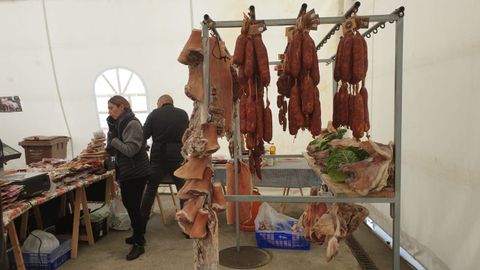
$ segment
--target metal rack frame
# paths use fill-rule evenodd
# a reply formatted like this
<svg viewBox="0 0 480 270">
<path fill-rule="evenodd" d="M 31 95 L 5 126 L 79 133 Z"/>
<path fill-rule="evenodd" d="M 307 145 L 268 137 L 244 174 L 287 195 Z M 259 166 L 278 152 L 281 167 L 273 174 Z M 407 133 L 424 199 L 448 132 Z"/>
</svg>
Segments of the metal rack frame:
<svg viewBox="0 0 480 270">
<path fill-rule="evenodd" d="M 404 21 L 403 16 L 404 8 L 402 7 L 392 13 L 385 15 L 374 15 L 358 16 L 361 18 L 368 18 L 370 22 L 378 22 L 363 34 L 365 36 L 376 32 L 379 27 L 383 28 L 386 22 L 395 22 L 395 64 L 394 87 L 394 129 L 395 191 L 394 197 L 364 197 L 360 196 L 350 197 L 342 196 L 338 194 L 334 196 L 307 196 L 299 197 L 277 196 L 251 195 L 227 195 L 226 200 L 235 202 L 236 222 L 236 246 L 238 252 L 240 247 L 239 241 L 238 202 L 260 201 L 277 202 L 292 202 L 359 203 L 389 203 L 393 209 L 393 270 L 400 270 L 400 227 L 401 177 L 402 113 L 403 39 Z M 242 26 L 242 21 L 213 21 L 206 14 L 205 19 L 202 24 L 203 64 L 204 92 L 206 103 L 203 104 L 202 123 L 208 118 L 208 106 L 211 89 L 210 90 L 209 69 L 209 47 L 208 42 L 209 30 L 212 30 L 218 37 L 218 31 L 213 29 L 224 28 L 238 28 Z M 235 185 L 235 194 L 238 194 L 238 162 L 241 157 L 239 145 L 240 138 L 238 112 L 239 110 L 238 100 L 235 105 L 234 128 L 234 140 L 235 144 L 234 151 Z M 288 26 L 295 25 L 296 19 L 268 19 L 264 21 L 267 26 Z M 338 17 L 320 17 L 320 24 L 335 24 L 334 28 L 345 21 L 346 16 Z M 329 63 L 335 60 L 334 55 L 329 59 L 320 59 L 319 62 Z M 329 39 L 326 36 L 324 43 Z M 269 64 L 274 64 L 278 62 L 272 62 Z M 330 31 L 327 35 L 332 35 Z M 353 11 L 352 7 L 349 11 Z"/>
</svg>

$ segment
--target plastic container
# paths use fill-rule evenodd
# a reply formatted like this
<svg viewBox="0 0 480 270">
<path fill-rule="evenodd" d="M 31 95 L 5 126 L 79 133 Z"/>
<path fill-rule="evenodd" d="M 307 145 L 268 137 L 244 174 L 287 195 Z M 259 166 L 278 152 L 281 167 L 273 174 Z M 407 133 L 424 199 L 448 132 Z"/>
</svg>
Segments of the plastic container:
<svg viewBox="0 0 480 270">
<path fill-rule="evenodd" d="M 24 140 L 18 143 L 25 149 L 25 154 L 26 164 L 28 164 L 40 161 L 44 158 L 56 158 L 65 159 L 67 152 L 67 144 L 70 137 L 62 136 L 33 136 L 24 138 Z"/>
<path fill-rule="evenodd" d="M 276 148 L 274 144 L 272 143 L 270 147 L 269 148 L 269 154 L 271 155 L 275 155 L 276 153 Z M 272 165 L 270 166 L 274 166 L 276 163 L 276 158 L 274 157 L 270 157 L 271 161 L 272 159 L 271 163 Z"/>
<path fill-rule="evenodd" d="M 257 231 L 255 232 L 256 238 L 257 247 L 262 248 L 288 249 L 297 250 L 310 250 L 310 242 L 306 240 L 302 232 L 280 231 Z"/>
<path fill-rule="evenodd" d="M 36 270 L 53 270 L 59 267 L 70 258 L 71 250 L 71 239 L 61 241 L 59 246 L 50 253 L 23 253 L 24 261 L 27 270 L 33 269 Z"/>
</svg>

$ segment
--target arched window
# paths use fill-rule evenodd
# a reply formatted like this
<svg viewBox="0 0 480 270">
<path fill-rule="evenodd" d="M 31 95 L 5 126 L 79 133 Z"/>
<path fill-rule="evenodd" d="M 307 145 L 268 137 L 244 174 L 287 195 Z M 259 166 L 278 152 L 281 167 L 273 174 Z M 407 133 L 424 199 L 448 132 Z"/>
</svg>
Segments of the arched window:
<svg viewBox="0 0 480 270">
<path fill-rule="evenodd" d="M 144 123 L 148 115 L 148 111 L 146 91 L 145 85 L 139 76 L 134 72 L 126 68 L 116 67 L 105 71 L 97 77 L 94 86 L 98 112 L 100 125 L 105 132 L 109 129 L 105 119 L 108 117 L 108 100 L 115 95 L 120 95 L 126 98 L 130 103 L 133 111 L 142 124 Z"/>
</svg>

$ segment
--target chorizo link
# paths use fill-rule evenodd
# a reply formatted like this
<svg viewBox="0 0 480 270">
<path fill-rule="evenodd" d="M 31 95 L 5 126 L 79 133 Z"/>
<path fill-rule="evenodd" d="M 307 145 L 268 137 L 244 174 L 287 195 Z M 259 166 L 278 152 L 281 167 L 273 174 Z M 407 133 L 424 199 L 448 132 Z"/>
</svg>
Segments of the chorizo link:
<svg viewBox="0 0 480 270">
<path fill-rule="evenodd" d="M 263 99 L 259 97 L 257 97 L 256 104 L 256 133 L 255 131 L 256 139 L 257 141 L 262 140 L 264 131 L 264 122 L 263 124 L 264 118 L 263 112 L 264 114 L 264 106 Z"/>
<path fill-rule="evenodd" d="M 368 94 L 366 88 L 363 86 L 361 89 L 359 94 L 362 96 L 362 99 L 364 107 L 364 131 L 367 132 L 369 131 L 370 127 L 369 117 L 368 100 Z"/>
<path fill-rule="evenodd" d="M 349 33 L 346 33 L 343 39 L 344 39 L 344 43 L 342 47 L 341 56 L 341 62 L 339 62 L 341 71 L 341 74 L 340 79 L 344 82 L 346 83 L 350 81 L 352 77 L 352 53 L 353 39 L 353 35 L 351 32 L 347 32 Z"/>
<path fill-rule="evenodd" d="M 253 39 L 255 54 L 261 82 L 264 87 L 268 86 L 270 82 L 270 77 L 269 62 L 267 50 L 262 40 L 261 35 L 257 35 L 253 37 Z"/>
<path fill-rule="evenodd" d="M 255 61 L 254 47 L 252 39 L 249 37 L 247 38 L 245 54 L 244 67 L 245 77 L 249 79 L 253 78 Z"/>
<path fill-rule="evenodd" d="M 303 69 L 307 71 L 311 70 L 313 66 L 314 58 L 314 54 L 316 54 L 316 49 L 314 40 L 311 37 L 308 32 L 303 32 L 302 53 L 302 61 Z"/>
<path fill-rule="evenodd" d="M 273 132 L 272 127 L 272 112 L 269 106 L 271 104 L 270 103 L 267 98 L 267 103 L 266 107 L 264 111 L 264 119 L 263 124 L 264 122 L 264 127 L 263 140 L 267 142 L 270 142 L 272 139 Z"/>
<path fill-rule="evenodd" d="M 358 32 L 357 31 L 354 37 L 353 36 L 352 55 L 352 69 L 353 69 L 351 82 L 352 84 L 356 84 L 360 81 L 364 79 L 365 79 L 365 66 L 364 55 L 365 57 L 364 43 L 362 35 Z"/>
<path fill-rule="evenodd" d="M 312 118 L 311 122 L 310 131 L 313 137 L 320 135 L 321 129 L 321 106 L 320 102 L 319 91 L 317 87 L 315 87 L 315 92 L 314 109 L 312 114 Z"/>
<path fill-rule="evenodd" d="M 332 121 L 332 125 L 336 128 L 340 127 L 340 123 L 339 118 L 340 110 L 339 112 L 340 105 L 339 100 L 340 102 L 340 94 L 338 90 L 334 95 L 333 102 L 333 110 Z"/>
<path fill-rule="evenodd" d="M 301 94 L 302 110 L 303 114 L 308 115 L 312 113 L 314 109 L 314 108 L 315 86 L 314 86 L 313 82 L 308 73 L 306 73 L 302 81 L 301 88 Z"/>
<path fill-rule="evenodd" d="M 289 130 L 291 135 L 296 135 L 298 131 L 299 128 L 304 127 L 305 121 L 304 116 L 301 110 L 301 102 L 297 85 L 296 85 L 292 88 L 288 107 L 288 118 Z"/>
<path fill-rule="evenodd" d="M 316 86 L 319 84 L 320 80 L 320 75 L 318 63 L 318 56 L 315 48 L 313 56 L 313 62 L 312 67 L 310 71 L 310 76 L 312 79 L 314 86 Z"/>
<path fill-rule="evenodd" d="M 294 78 L 298 78 L 301 69 L 302 55 L 302 35 L 301 31 L 297 30 L 296 30 L 293 35 L 292 40 L 290 44 L 291 45 L 290 50 L 290 62 L 290 70 L 291 74 Z"/>
<path fill-rule="evenodd" d="M 340 87 L 338 99 L 338 121 L 339 125 L 347 126 L 349 121 L 349 107 L 348 105 L 349 101 L 348 88 L 347 83 L 342 83 L 342 86 Z"/>
<path fill-rule="evenodd" d="M 362 35 L 362 41 L 364 45 L 363 44 L 364 52 L 364 68 L 365 76 L 366 78 L 366 74 L 368 70 L 368 50 L 367 43 L 364 37 Z"/>
<path fill-rule="evenodd" d="M 240 34 L 237 38 L 234 51 L 233 60 L 233 64 L 239 65 L 243 65 L 244 64 L 245 56 L 246 44 L 247 40 L 247 36 L 244 34 Z"/>
<path fill-rule="evenodd" d="M 354 112 L 352 118 L 352 128 L 351 126 L 352 132 L 354 137 L 358 139 L 362 138 L 364 134 L 364 106 L 363 102 L 362 95 L 358 94 L 354 97 Z"/>
<path fill-rule="evenodd" d="M 255 103 L 251 94 L 249 97 L 248 95 L 246 106 L 246 128 L 247 132 L 252 133 L 254 133 L 256 130 L 256 108 Z"/>
<path fill-rule="evenodd" d="M 341 64 L 343 56 L 342 54 L 343 50 L 343 47 L 345 39 L 342 36 L 337 47 L 337 51 L 335 60 L 334 75 L 334 79 L 337 83 L 341 78 Z"/>
<path fill-rule="evenodd" d="M 242 95 L 240 99 L 240 105 L 239 103 L 240 111 L 240 115 L 239 113 L 240 119 L 240 132 L 243 134 L 247 133 L 246 124 L 247 126 L 247 106 L 247 97 L 246 95 Z"/>
</svg>

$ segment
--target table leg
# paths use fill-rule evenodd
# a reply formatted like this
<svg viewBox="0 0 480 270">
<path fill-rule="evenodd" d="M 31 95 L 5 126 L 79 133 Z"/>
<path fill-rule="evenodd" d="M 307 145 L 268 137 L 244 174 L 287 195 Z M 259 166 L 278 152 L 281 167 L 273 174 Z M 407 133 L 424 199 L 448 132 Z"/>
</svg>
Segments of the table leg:
<svg viewBox="0 0 480 270">
<path fill-rule="evenodd" d="M 175 210 L 175 212 L 179 211 L 178 208 L 175 197 L 172 187 L 172 184 L 169 184 L 170 194 L 172 198 L 173 203 Z"/>
<path fill-rule="evenodd" d="M 93 233 L 91 223 L 88 206 L 87 198 L 86 194 L 85 187 L 80 187 L 81 193 L 81 199 L 82 207 L 83 219 L 86 229 L 87 237 L 89 245 L 93 245 L 94 243 Z"/>
<path fill-rule="evenodd" d="M 25 270 L 26 269 L 24 263 L 23 257 L 21 249 L 16 230 L 14 222 L 12 220 L 6 227 L 8 231 L 8 233 L 12 246 L 16 263 L 17 269 L 21 270 Z"/>
<path fill-rule="evenodd" d="M 114 192 L 114 188 L 113 177 L 107 177 L 105 181 L 106 186 L 105 195 L 105 205 L 110 208 L 111 201 L 115 196 Z M 110 214 L 107 218 L 106 234 L 107 233 L 108 235 L 109 230 L 110 218 Z"/>
<path fill-rule="evenodd" d="M 19 239 L 23 241 L 26 237 L 28 225 L 29 211 L 27 210 L 26 212 L 22 214 L 21 219 L 20 235 Z"/>
<path fill-rule="evenodd" d="M 289 196 L 290 188 L 291 187 L 285 187 L 284 189 L 283 196 Z M 284 213 L 286 207 L 286 203 L 282 202 L 280 208 L 280 213 Z"/>
<path fill-rule="evenodd" d="M 160 212 L 164 225 L 167 225 L 166 220 L 163 209 L 160 196 L 158 192 L 156 194 L 156 198 L 159 208 Z M 152 210 L 153 212 L 153 208 L 152 206 Z"/>
<path fill-rule="evenodd" d="M 61 218 L 65 216 L 66 214 L 67 196 L 66 193 L 65 195 L 64 193 L 61 197 L 61 203 L 59 213 L 59 218 Z"/>
<path fill-rule="evenodd" d="M 43 224 L 39 207 L 38 206 L 34 206 L 36 207 L 33 207 L 34 215 L 37 227 L 37 229 L 43 230 Z"/>
<path fill-rule="evenodd" d="M 74 259 L 77 257 L 78 251 L 79 232 L 80 220 L 80 209 L 81 193 L 81 189 L 77 188 L 75 191 L 74 209 L 73 212 L 74 217 L 73 218 L 73 226 L 72 239 L 72 243 L 71 258 Z"/>
</svg>

